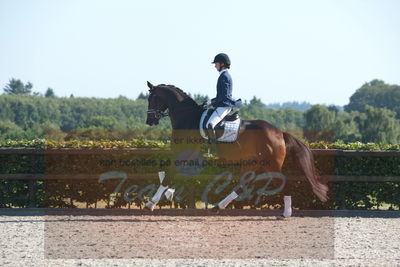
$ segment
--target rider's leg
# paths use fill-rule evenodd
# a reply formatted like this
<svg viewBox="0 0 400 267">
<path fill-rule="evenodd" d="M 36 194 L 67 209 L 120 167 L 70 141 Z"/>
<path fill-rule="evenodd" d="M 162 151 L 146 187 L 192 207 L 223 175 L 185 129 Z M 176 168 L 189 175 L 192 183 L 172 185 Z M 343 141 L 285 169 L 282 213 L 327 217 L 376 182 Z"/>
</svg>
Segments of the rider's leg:
<svg viewBox="0 0 400 267">
<path fill-rule="evenodd" d="M 216 134 L 213 126 L 211 125 L 213 124 L 208 124 L 207 128 L 209 141 L 211 146 L 211 154 L 213 154 L 215 155 L 217 151 L 216 149 L 216 145 L 217 141 Z"/>
<path fill-rule="evenodd" d="M 232 108 L 230 107 L 217 107 L 211 115 L 207 123 L 207 127 L 210 123 L 211 124 L 213 128 L 232 110 Z"/>
<path fill-rule="evenodd" d="M 212 152 L 214 154 L 216 154 L 216 145 L 217 141 L 215 131 L 215 126 L 231 111 L 231 107 L 217 107 L 210 117 L 206 125 L 207 125 L 208 135 L 211 146 Z"/>
</svg>

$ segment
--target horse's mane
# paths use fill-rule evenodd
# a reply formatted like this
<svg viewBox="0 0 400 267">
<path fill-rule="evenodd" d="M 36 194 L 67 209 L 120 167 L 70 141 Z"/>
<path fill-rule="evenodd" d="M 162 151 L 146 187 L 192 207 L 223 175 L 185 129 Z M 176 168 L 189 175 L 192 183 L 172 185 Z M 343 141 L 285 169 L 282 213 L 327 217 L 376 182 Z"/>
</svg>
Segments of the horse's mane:
<svg viewBox="0 0 400 267">
<path fill-rule="evenodd" d="M 182 100 L 193 105 L 197 107 L 200 107 L 194 100 L 181 89 L 173 85 L 172 85 L 161 84 L 156 87 L 160 87 L 162 88 L 171 90 L 175 93 L 180 95 L 184 100 Z"/>
</svg>

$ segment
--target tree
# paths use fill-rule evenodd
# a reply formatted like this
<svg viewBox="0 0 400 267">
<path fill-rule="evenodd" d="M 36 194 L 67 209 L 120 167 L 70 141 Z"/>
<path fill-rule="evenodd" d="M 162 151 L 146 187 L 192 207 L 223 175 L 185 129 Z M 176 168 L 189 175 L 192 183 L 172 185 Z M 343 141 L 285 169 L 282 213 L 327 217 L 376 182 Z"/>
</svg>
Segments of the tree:
<svg viewBox="0 0 400 267">
<path fill-rule="evenodd" d="M 368 83 L 366 83 L 353 94 L 350 98 L 349 104 L 345 106 L 345 111 L 354 111 L 365 112 L 365 106 L 368 105 L 377 108 L 386 108 L 395 112 L 396 112 L 397 118 L 400 119 L 400 86 L 396 85 L 390 85 L 385 83 L 384 81 L 375 79 Z"/>
<path fill-rule="evenodd" d="M 330 105 L 327 107 L 329 111 L 334 112 L 336 115 L 339 111 L 339 108 L 337 106 L 333 105 Z"/>
<path fill-rule="evenodd" d="M 48 88 L 45 93 L 45 97 L 48 98 L 55 98 L 56 96 L 53 89 L 52 88 Z"/>
<path fill-rule="evenodd" d="M 344 142 L 353 142 L 360 141 L 362 136 L 359 130 L 359 126 L 357 122 L 358 119 L 361 114 L 358 112 L 350 112 L 350 113 L 342 111 L 338 111 L 340 112 L 336 113 L 336 118 L 334 126 L 334 134 L 335 140 L 341 140 Z"/>
<path fill-rule="evenodd" d="M 335 113 L 331 111 L 326 107 L 321 105 L 314 105 L 304 113 L 305 123 L 305 127 L 304 134 L 307 139 L 312 142 L 319 141 L 332 141 L 334 134 L 333 132 L 335 120 Z"/>
<path fill-rule="evenodd" d="M 43 96 L 43 94 L 39 92 L 34 92 L 33 91 L 32 96 Z"/>
<path fill-rule="evenodd" d="M 137 100 L 142 99 L 143 100 L 147 100 L 149 95 L 148 93 L 144 94 L 141 92 L 137 98 Z"/>
<path fill-rule="evenodd" d="M 276 118 L 275 119 L 274 125 L 280 129 L 283 130 L 292 130 L 290 131 L 301 129 L 304 127 L 304 121 L 303 112 L 296 110 L 292 108 L 286 108 L 284 109 L 280 109 L 275 111 L 271 110 L 272 116 Z"/>
<path fill-rule="evenodd" d="M 8 120 L 3 120 L 5 121 L 0 121 L 0 139 L 14 139 L 14 140 L 18 139 L 22 139 L 26 137 L 24 130 L 13 122 L 12 122 Z"/>
<path fill-rule="evenodd" d="M 265 107 L 265 105 L 266 104 L 262 103 L 261 99 L 260 99 L 255 96 L 253 96 L 253 97 L 250 101 L 249 105 L 250 105 L 254 107 Z"/>
<path fill-rule="evenodd" d="M 209 100 L 209 97 L 207 95 L 195 94 L 194 94 L 192 98 L 193 98 L 193 99 L 196 103 L 201 104 Z"/>
<path fill-rule="evenodd" d="M 116 119 L 114 117 L 110 116 L 94 116 L 89 119 L 88 126 L 89 128 L 93 128 L 110 130 L 115 128 L 115 127 L 118 123 Z"/>
<path fill-rule="evenodd" d="M 322 141 L 326 141 L 331 142 L 335 140 L 341 140 L 345 142 L 353 142 L 361 140 L 361 135 L 359 125 L 360 117 L 361 119 L 365 115 L 356 111 L 352 112 L 347 112 L 338 110 L 337 106 L 329 106 L 313 105 L 312 108 L 304 113 L 305 123 L 304 135 L 308 140 L 313 142 Z"/>
<path fill-rule="evenodd" d="M 307 109 L 311 108 L 311 104 L 307 102 L 303 101 L 304 102 L 291 101 L 293 102 L 288 102 L 278 103 L 278 102 L 265 105 L 266 108 L 277 109 L 281 109 L 290 108 L 295 110 L 304 111 L 309 110 Z"/>
<path fill-rule="evenodd" d="M 365 142 L 397 143 L 400 142 L 400 121 L 395 118 L 395 112 L 385 108 L 381 109 L 366 105 L 365 110 L 365 116 L 359 118 L 359 125 L 360 131 L 362 135 L 362 141 Z"/>
<path fill-rule="evenodd" d="M 25 85 L 21 80 L 12 78 L 9 82 L 4 88 L 4 92 L 7 94 L 18 95 L 27 95 L 31 94 L 31 91 L 33 87 L 33 84 L 29 82 Z"/>
</svg>

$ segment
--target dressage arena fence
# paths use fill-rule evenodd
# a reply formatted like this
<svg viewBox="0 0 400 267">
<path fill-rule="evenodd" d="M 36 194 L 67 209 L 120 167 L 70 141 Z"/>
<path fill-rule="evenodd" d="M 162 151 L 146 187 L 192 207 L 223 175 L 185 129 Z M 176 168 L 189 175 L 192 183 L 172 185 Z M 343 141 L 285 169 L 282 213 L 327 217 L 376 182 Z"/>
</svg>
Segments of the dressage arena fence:
<svg viewBox="0 0 400 267">
<path fill-rule="evenodd" d="M 86 207 L 95 208 L 102 202 L 108 208 L 142 208 L 147 198 L 153 195 L 159 184 L 157 172 L 171 166 L 170 151 L 165 149 L 149 148 L 105 149 L 73 148 L 53 149 L 31 148 L 0 148 L 0 207 L 78 207 L 77 203 L 83 203 Z M 293 204 L 296 208 L 308 209 L 400 209 L 400 151 L 362 151 L 338 149 L 312 149 L 317 169 L 323 180 L 328 183 L 330 200 L 322 204 L 313 194 L 305 179 L 289 161 L 285 166 L 283 172 L 292 189 Z M 184 208 L 196 208 L 196 203 L 202 200 L 206 208 L 226 196 L 238 181 L 237 174 L 238 168 L 234 166 L 210 165 L 203 168 L 194 166 L 190 175 L 177 175 L 174 184 L 177 189 L 176 196 L 172 202 L 163 199 L 158 204 L 159 208 L 167 207 Z M 231 208 L 280 208 L 282 197 L 279 193 L 260 195 L 256 188 L 250 188 L 246 196 L 232 203 Z M 232 181 L 222 178 L 215 183 L 216 174 L 227 170 L 232 170 Z M 118 172 L 120 177 L 105 179 L 101 178 L 104 173 L 108 174 Z"/>
</svg>

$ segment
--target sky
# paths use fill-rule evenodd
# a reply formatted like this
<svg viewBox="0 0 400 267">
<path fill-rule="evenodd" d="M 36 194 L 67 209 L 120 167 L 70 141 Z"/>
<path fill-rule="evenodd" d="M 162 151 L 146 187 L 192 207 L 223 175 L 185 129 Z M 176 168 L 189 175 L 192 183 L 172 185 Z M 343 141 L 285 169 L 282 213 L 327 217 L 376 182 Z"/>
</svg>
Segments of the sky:
<svg viewBox="0 0 400 267">
<path fill-rule="evenodd" d="M 53 88 L 57 96 L 73 96 L 117 98 L 121 95 L 134 99 L 141 93 L 147 91 L 146 81 L 156 84 L 172 84 L 191 94 L 199 93 L 215 98 L 218 74 L 211 62 L 217 53 L 224 52 L 230 56 L 232 63 L 230 71 L 233 81 L 233 98 L 251 99 L 254 95 L 267 103 L 292 101 L 341 105 L 347 104 L 351 95 L 366 82 L 379 78 L 390 84 L 400 84 L 400 0 L 252 0 L 204 0 L 200 1 L 174 0 L 67 0 L 0 0 L 0 93 L 11 78 L 34 83 L 33 91 L 44 93 L 48 87 Z"/>
</svg>

